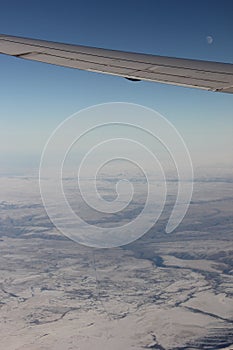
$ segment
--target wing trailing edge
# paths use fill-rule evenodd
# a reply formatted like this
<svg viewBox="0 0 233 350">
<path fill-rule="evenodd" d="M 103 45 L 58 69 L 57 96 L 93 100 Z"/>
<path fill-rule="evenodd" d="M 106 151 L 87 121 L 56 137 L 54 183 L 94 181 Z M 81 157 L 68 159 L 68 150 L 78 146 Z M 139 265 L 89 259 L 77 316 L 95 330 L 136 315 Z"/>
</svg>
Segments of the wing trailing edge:
<svg viewBox="0 0 233 350">
<path fill-rule="evenodd" d="M 67 67 L 95 72 L 121 76 L 133 81 L 144 80 L 210 90 L 220 92 L 233 93 L 233 64 L 216 62 L 176 58 L 112 50 L 76 45 L 57 43 L 48 41 L 4 35 L 0 35 L 0 53 L 20 58 L 42 62 Z"/>
</svg>

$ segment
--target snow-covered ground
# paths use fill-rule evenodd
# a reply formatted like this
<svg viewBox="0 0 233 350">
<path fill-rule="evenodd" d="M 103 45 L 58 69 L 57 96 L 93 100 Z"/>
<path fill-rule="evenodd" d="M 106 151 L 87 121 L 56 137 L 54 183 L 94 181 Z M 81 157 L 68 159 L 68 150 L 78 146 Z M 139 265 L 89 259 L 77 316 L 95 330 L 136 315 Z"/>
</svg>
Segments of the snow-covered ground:
<svg viewBox="0 0 233 350">
<path fill-rule="evenodd" d="M 164 234 L 163 230 L 168 214 L 165 212 L 156 226 L 141 239 L 127 246 L 110 249 L 96 249 L 85 247 L 73 242 L 58 232 L 47 218 L 39 196 L 37 180 L 28 178 L 0 178 L 2 198 L 0 205 L 0 324 L 1 348 L 9 350 L 82 350 L 155 349 L 162 350 L 205 349 L 232 349 L 233 337 L 232 321 L 233 317 L 232 252 L 232 225 L 231 214 L 233 191 L 227 182 L 206 183 L 196 184 L 196 191 L 188 214 L 178 230 L 171 235 Z"/>
</svg>

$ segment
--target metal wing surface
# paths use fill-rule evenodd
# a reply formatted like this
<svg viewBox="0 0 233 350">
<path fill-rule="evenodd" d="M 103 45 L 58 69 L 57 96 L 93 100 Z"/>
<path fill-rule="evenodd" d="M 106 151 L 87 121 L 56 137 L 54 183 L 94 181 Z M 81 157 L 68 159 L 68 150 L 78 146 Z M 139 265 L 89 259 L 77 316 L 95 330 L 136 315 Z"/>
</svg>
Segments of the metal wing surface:
<svg viewBox="0 0 233 350">
<path fill-rule="evenodd" d="M 58 43 L 48 41 L 33 39 L 4 35 L 0 35 L 0 53 L 17 57 L 61 66 L 102 73 L 120 76 L 134 80 L 144 80 L 197 88 L 214 91 L 222 92 L 233 93 L 233 64 L 197 60 L 176 58 L 129 52 L 75 45 Z"/>
</svg>

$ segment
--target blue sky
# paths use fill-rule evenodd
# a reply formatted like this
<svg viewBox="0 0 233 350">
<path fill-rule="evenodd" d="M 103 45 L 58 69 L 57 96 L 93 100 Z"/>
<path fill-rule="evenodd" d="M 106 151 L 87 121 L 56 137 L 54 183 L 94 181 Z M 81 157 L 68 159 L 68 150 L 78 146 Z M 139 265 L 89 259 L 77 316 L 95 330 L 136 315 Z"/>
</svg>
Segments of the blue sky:
<svg viewBox="0 0 233 350">
<path fill-rule="evenodd" d="M 13 171 L 16 167 L 37 165 L 43 146 L 53 129 L 67 117 L 82 108 L 105 102 L 118 101 L 132 102 L 153 108 L 165 116 L 176 126 L 183 136 L 189 148 L 195 164 L 202 163 L 222 163 L 229 165 L 232 159 L 233 105 L 233 95 L 221 94 L 147 82 L 133 83 L 121 78 L 75 70 L 12 58 L 1 55 L 0 60 L 0 74 L 1 78 L 0 91 L 1 100 L 0 107 L 1 128 L 0 135 L 1 141 L 0 158 L 3 170 L 9 167 Z M 233 4 L 232 0 L 214 1 L 182 1 L 132 0 L 121 1 L 51 1 L 15 1 L 1 2 L 0 21 L 0 33 L 85 45 L 170 56 L 192 58 L 233 63 L 233 25 L 232 20 Z M 207 35 L 214 39 L 210 45 L 207 41 Z"/>
</svg>

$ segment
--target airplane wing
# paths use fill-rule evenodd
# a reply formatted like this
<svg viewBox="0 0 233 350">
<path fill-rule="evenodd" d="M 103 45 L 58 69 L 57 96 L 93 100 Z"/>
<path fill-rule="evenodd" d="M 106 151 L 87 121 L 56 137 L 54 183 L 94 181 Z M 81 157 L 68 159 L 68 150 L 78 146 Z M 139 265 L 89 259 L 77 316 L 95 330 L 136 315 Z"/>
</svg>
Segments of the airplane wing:
<svg viewBox="0 0 233 350">
<path fill-rule="evenodd" d="M 221 92 L 233 93 L 233 64 L 186 59 L 158 56 L 147 54 L 135 53 L 112 50 L 95 48 L 91 47 L 58 43 L 48 41 L 33 39 L 4 35 L 0 35 L 0 53 L 30 60 L 33 60 L 72 68 L 120 76 L 133 80 L 145 80 L 171 84 Z"/>
</svg>

